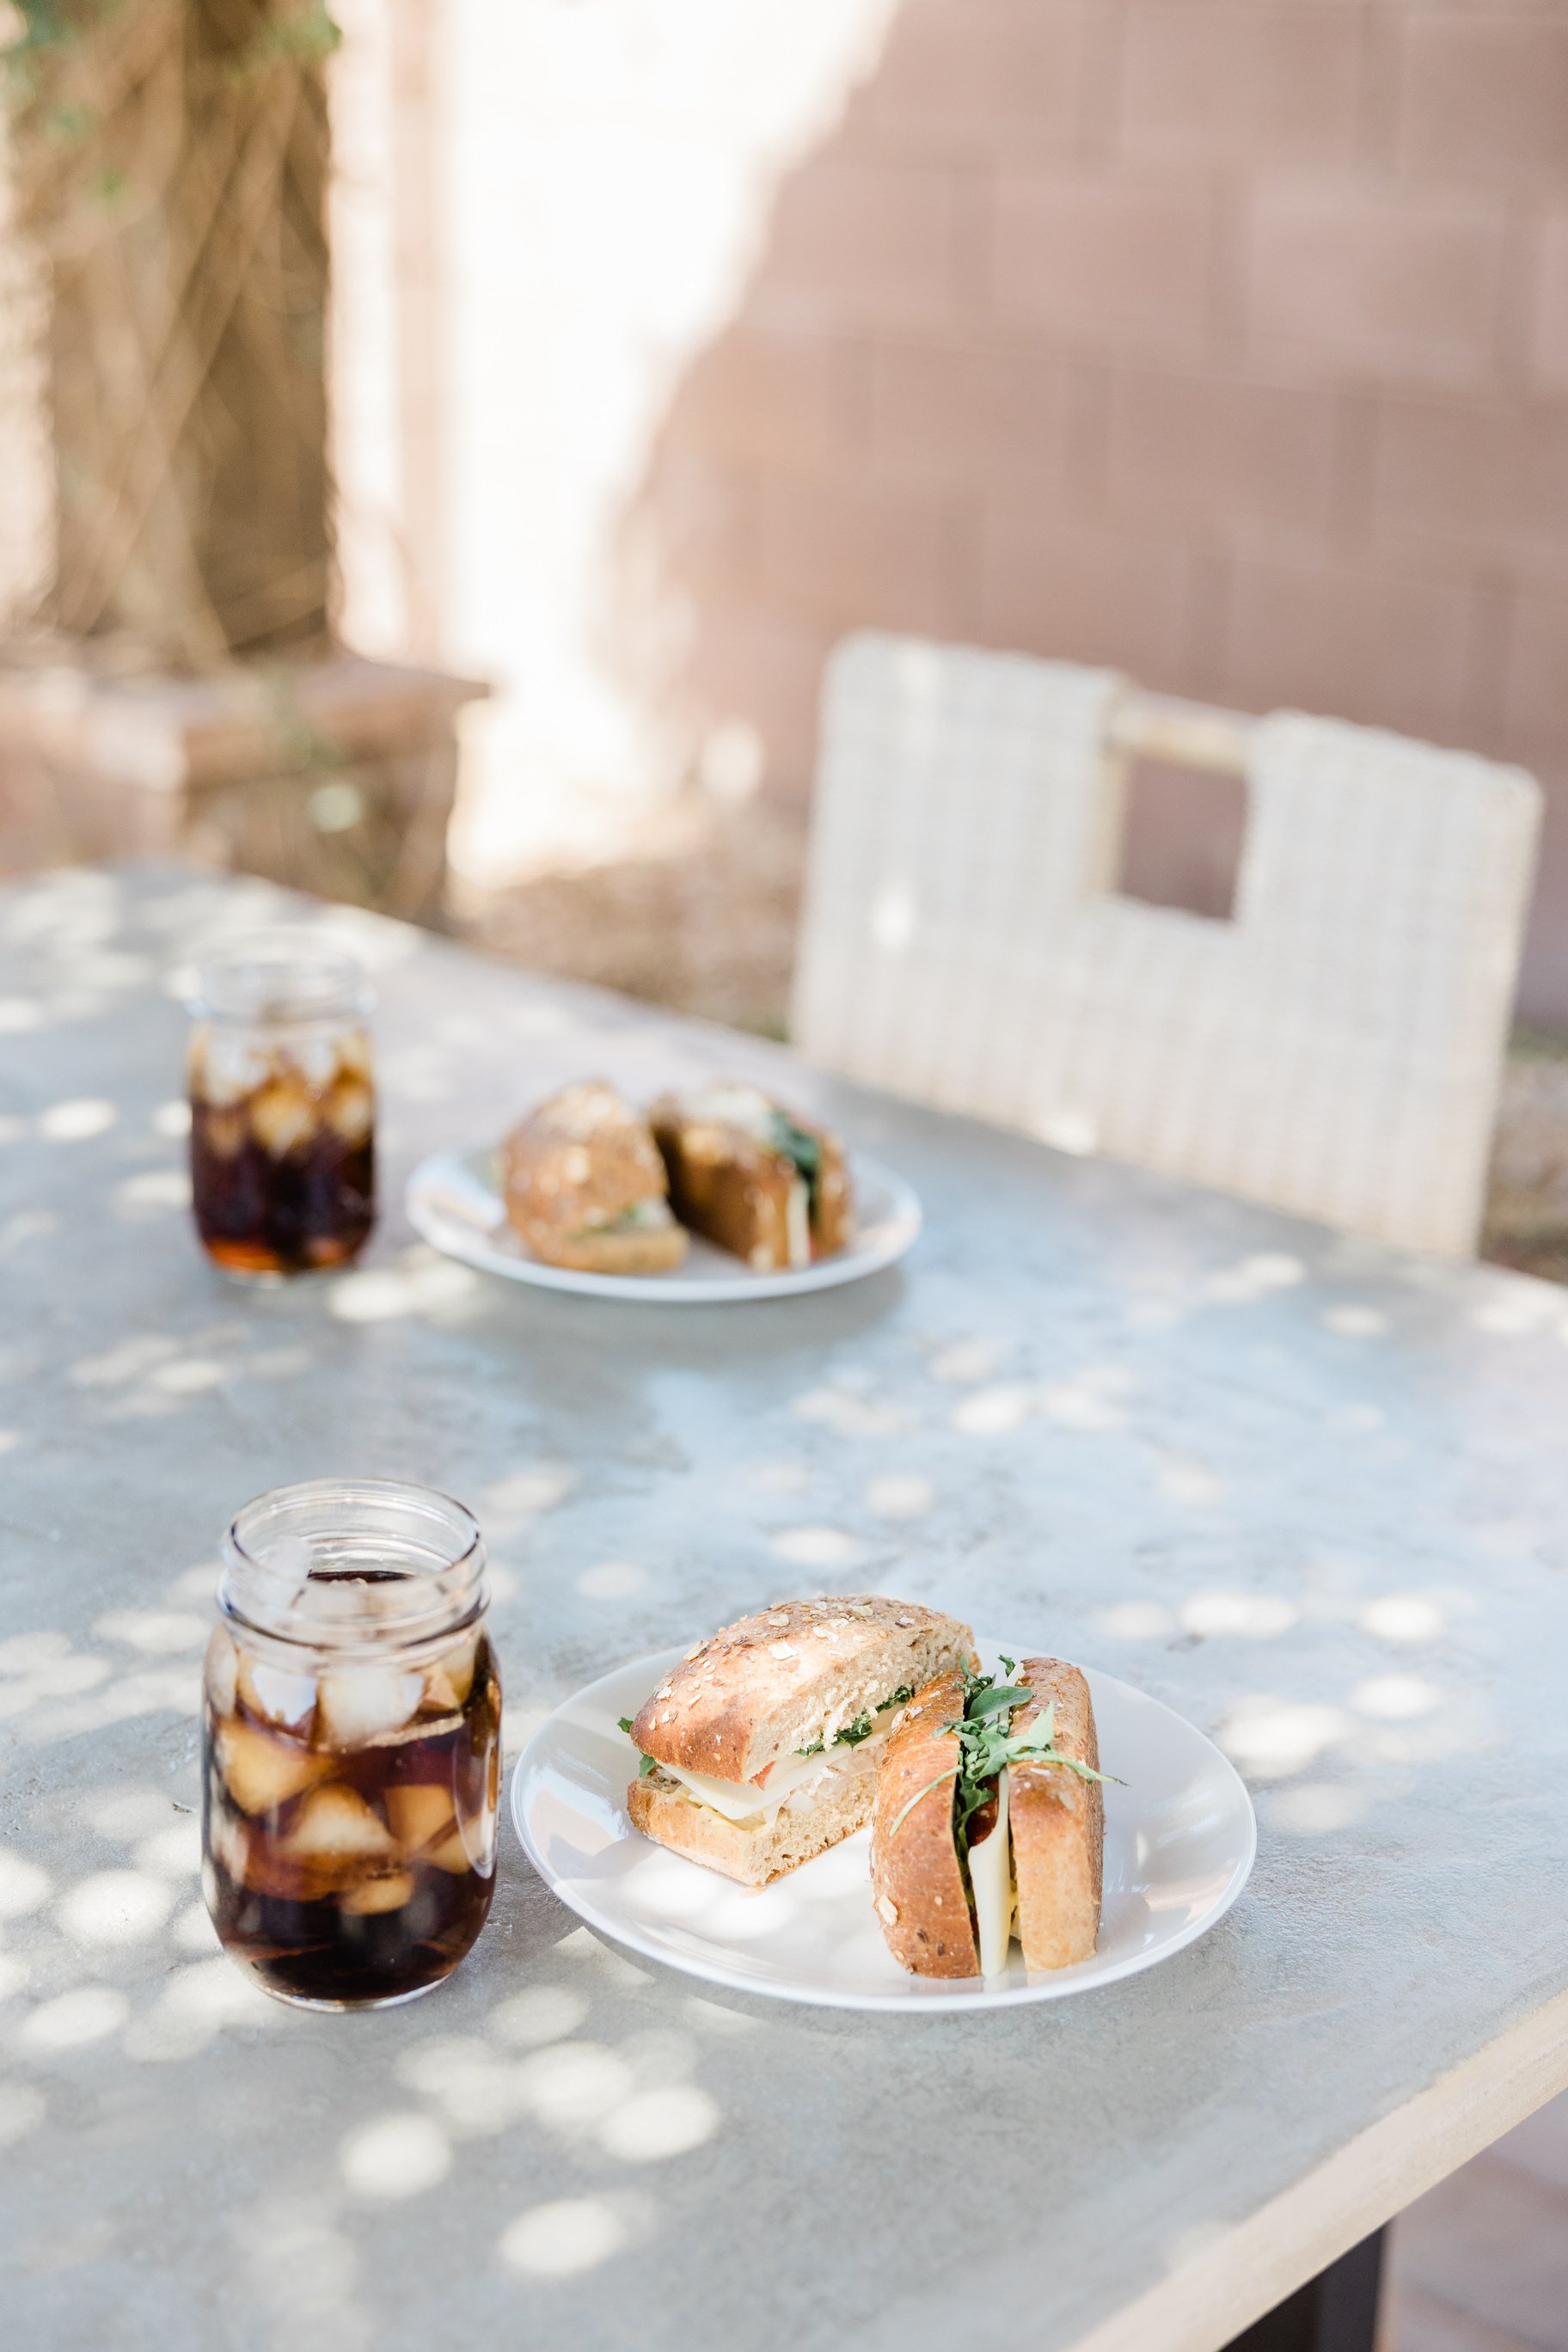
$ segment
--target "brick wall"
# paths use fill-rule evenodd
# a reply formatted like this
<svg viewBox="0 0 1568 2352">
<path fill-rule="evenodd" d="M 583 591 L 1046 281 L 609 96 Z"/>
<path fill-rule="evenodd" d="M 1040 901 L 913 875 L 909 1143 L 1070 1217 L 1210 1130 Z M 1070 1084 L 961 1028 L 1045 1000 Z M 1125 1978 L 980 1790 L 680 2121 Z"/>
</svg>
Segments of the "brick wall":
<svg viewBox="0 0 1568 2352">
<path fill-rule="evenodd" d="M 846 628 L 873 623 L 1125 666 L 1150 685 L 1257 709 L 1292 703 L 1522 760 L 1542 774 L 1552 803 L 1524 1002 L 1535 1016 L 1568 1020 L 1568 6 L 1497 0 L 903 0 L 876 70 L 852 93 L 839 125 L 784 182 L 739 311 L 683 373 L 627 521 L 627 572 L 679 611 L 649 686 L 690 732 L 740 720 L 761 732 L 773 789 L 804 793 L 811 772 L 816 686 L 826 647 Z"/>
</svg>

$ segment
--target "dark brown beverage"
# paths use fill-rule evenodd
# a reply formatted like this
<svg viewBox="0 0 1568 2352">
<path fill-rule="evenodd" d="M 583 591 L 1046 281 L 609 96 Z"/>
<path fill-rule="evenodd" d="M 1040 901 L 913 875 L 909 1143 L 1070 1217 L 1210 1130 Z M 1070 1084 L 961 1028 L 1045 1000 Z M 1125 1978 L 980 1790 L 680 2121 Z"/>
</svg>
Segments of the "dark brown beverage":
<svg viewBox="0 0 1568 2352">
<path fill-rule="evenodd" d="M 370 993 L 358 963 L 329 944 L 281 935 L 241 943 L 202 967 L 188 1060 L 193 1204 L 199 1238 L 216 1262 L 238 1274 L 288 1274 L 342 1265 L 362 1249 L 374 1222 L 374 1099 L 370 1038 L 364 1022 Z"/>
<path fill-rule="evenodd" d="M 348 1140 L 329 1123 L 312 1127 L 300 1142 L 279 1155 L 267 1150 L 248 1127 L 243 1107 L 220 1109 L 193 1099 L 191 1160 L 194 1210 L 200 1241 L 217 1263 L 237 1273 L 294 1272 L 343 1264 L 359 1253 L 374 1223 L 374 1141 L 368 1131 L 360 1141 Z"/>
<path fill-rule="evenodd" d="M 295 2001 L 333 2007 L 406 1998 L 444 1979 L 474 1944 L 492 1901 L 500 1752 L 500 1685 L 489 1637 L 472 1627 L 436 1655 L 336 1664 L 325 1654 L 309 1667 L 236 1644 L 220 1630 L 209 1650 L 204 1727 L 204 1832 L 207 1903 L 225 1948 L 273 1991 Z"/>
</svg>

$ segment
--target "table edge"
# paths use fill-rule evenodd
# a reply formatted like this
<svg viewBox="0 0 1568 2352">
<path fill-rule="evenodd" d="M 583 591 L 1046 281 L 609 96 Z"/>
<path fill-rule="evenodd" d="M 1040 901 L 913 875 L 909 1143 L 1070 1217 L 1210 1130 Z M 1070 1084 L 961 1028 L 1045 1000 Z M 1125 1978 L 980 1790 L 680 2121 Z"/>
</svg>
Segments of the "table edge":
<svg viewBox="0 0 1568 2352">
<path fill-rule="evenodd" d="M 1568 1990 L 1474 2053 L 1233 2228 L 1177 2260 L 1157 2284 L 1062 2348 L 1069 2352 L 1214 2352 L 1422 2195 L 1568 2087 Z"/>
</svg>

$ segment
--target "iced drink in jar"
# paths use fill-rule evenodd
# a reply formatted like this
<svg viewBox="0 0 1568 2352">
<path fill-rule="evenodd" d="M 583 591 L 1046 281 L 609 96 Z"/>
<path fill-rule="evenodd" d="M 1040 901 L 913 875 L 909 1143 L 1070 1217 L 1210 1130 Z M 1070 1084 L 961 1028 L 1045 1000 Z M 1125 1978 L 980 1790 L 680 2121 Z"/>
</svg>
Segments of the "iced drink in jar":
<svg viewBox="0 0 1568 2352">
<path fill-rule="evenodd" d="M 208 1645 L 204 1690 L 204 1891 L 222 1943 L 270 1992 L 303 2006 L 339 2009 L 410 1999 L 446 1977 L 478 1939 L 493 1895 L 500 1752 L 501 1685 L 485 1621 L 484 1551 L 477 1527 L 461 1506 L 423 1488 L 368 1480 L 313 1482 L 263 1496 L 238 1514 L 226 1539 L 219 1622 Z"/>
<path fill-rule="evenodd" d="M 193 1206 L 199 1236 L 209 1255 L 232 1273 L 290 1273 L 343 1264 L 361 1250 L 374 1222 L 374 1097 L 366 977 L 354 957 L 310 935 L 277 934 L 242 941 L 203 962 L 190 1008 L 195 1017 L 188 1055 Z"/>
</svg>

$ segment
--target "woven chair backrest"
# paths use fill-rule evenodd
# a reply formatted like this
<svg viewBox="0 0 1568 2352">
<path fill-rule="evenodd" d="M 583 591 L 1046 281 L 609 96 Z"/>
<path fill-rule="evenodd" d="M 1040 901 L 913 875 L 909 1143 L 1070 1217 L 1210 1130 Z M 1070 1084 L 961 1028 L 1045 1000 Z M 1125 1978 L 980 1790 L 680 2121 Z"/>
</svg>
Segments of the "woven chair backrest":
<svg viewBox="0 0 1568 2352">
<path fill-rule="evenodd" d="M 1453 1256 L 1474 1252 L 1539 823 L 1540 788 L 1523 771 L 1342 722 L 1282 712 L 1253 723 L 1205 712 L 1185 725 L 1110 671 L 870 635 L 838 647 L 825 688 L 819 772 L 792 1026 L 805 1053 L 837 1071 L 906 1095 L 1385 1240 Z M 1118 896 L 1127 751 L 1142 742 L 1204 764 L 1243 767 L 1249 807 L 1232 919 L 1221 921 Z"/>
</svg>

